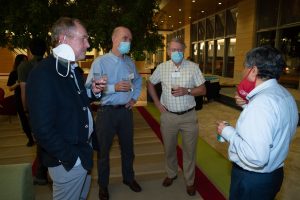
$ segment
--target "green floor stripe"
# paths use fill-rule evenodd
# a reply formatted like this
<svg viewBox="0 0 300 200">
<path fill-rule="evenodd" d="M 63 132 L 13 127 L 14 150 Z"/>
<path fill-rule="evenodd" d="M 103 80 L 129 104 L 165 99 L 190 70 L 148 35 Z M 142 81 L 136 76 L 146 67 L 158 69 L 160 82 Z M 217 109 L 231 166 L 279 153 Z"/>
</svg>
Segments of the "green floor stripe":
<svg viewBox="0 0 300 200">
<path fill-rule="evenodd" d="M 227 199 L 229 195 L 230 179 L 231 167 L 231 163 L 205 141 L 201 138 L 199 138 L 197 146 L 197 164 L 198 166 L 206 175 L 224 195 Z M 156 108 L 153 103 L 149 103 L 146 107 L 147 110 L 159 123 L 160 119 L 160 113 Z M 178 143 L 181 144 L 181 136 L 179 136 L 179 138 Z"/>
</svg>

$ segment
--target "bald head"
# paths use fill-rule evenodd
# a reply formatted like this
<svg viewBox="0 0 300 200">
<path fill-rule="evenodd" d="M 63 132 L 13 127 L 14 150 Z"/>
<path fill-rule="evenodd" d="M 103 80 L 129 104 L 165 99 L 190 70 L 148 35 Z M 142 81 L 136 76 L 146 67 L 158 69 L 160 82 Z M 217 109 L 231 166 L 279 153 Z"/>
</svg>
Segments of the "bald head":
<svg viewBox="0 0 300 200">
<path fill-rule="evenodd" d="M 120 26 L 115 28 L 112 34 L 112 41 L 113 45 L 112 49 L 113 53 L 117 55 L 117 56 L 121 53 L 118 50 L 118 48 L 120 44 L 120 42 L 131 42 L 132 40 L 132 36 L 131 32 L 128 28 L 123 26 Z"/>
<path fill-rule="evenodd" d="M 118 26 L 120 27 L 116 27 L 113 31 L 112 36 L 112 40 L 116 37 L 123 32 L 129 32 L 131 36 L 131 32 L 127 27 L 123 26 Z"/>
</svg>

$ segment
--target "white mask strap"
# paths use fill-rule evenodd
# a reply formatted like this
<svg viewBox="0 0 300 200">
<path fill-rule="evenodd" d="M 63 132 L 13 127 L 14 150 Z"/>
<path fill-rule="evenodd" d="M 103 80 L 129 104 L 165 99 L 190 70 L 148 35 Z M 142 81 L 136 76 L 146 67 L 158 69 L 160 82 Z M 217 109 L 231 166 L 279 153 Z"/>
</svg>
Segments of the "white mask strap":
<svg viewBox="0 0 300 200">
<path fill-rule="evenodd" d="M 70 61 L 68 61 L 67 72 L 67 74 L 65 75 L 61 74 L 58 69 L 58 56 L 56 56 L 56 70 L 59 75 L 63 77 L 67 77 L 69 73 L 70 69 Z"/>
</svg>

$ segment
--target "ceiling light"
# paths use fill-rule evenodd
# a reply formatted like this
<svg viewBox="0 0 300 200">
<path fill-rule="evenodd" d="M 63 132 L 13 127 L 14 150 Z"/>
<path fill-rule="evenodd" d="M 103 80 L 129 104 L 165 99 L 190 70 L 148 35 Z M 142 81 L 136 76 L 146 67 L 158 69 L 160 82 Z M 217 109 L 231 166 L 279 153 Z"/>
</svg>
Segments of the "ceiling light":
<svg viewBox="0 0 300 200">
<path fill-rule="evenodd" d="M 181 9 L 179 9 L 179 12 L 181 12 Z"/>
<path fill-rule="evenodd" d="M 177 23 L 181 24 L 183 22 L 180 21 Z"/>
<path fill-rule="evenodd" d="M 189 19 L 191 19 L 191 16 L 189 16 Z"/>
<path fill-rule="evenodd" d="M 161 24 L 162 23 L 165 21 L 161 20 Z"/>
<path fill-rule="evenodd" d="M 202 10 L 201 13 L 204 13 L 206 11 Z"/>
<path fill-rule="evenodd" d="M 219 1 L 218 5 L 222 5 L 221 1 L 220 3 Z"/>
<path fill-rule="evenodd" d="M 173 16 L 170 15 L 167 17 L 171 18 Z"/>
<path fill-rule="evenodd" d="M 192 1 L 192 3 L 195 3 L 197 1 L 193 0 Z"/>
</svg>

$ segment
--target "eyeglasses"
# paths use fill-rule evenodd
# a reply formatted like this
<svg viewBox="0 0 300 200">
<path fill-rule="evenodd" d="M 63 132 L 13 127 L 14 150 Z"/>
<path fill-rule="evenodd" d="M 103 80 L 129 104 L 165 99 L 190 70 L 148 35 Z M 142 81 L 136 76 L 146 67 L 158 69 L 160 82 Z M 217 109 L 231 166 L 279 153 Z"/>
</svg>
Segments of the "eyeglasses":
<svg viewBox="0 0 300 200">
<path fill-rule="evenodd" d="M 170 51 L 173 52 L 183 52 L 183 49 L 170 48 Z"/>
<path fill-rule="evenodd" d="M 68 37 L 70 37 L 72 39 L 76 39 L 82 41 L 80 42 L 88 41 L 89 40 L 89 36 L 87 35 L 71 34 L 73 35 L 68 35 Z"/>
</svg>

